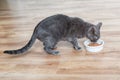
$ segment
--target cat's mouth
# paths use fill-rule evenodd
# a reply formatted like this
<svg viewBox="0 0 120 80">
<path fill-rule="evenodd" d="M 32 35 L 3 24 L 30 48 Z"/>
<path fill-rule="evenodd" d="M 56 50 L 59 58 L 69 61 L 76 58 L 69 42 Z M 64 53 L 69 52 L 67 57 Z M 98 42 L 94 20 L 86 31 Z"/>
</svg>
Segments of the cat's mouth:
<svg viewBox="0 0 120 80">
<path fill-rule="evenodd" d="M 91 42 L 95 43 L 99 40 L 90 40 Z"/>
</svg>

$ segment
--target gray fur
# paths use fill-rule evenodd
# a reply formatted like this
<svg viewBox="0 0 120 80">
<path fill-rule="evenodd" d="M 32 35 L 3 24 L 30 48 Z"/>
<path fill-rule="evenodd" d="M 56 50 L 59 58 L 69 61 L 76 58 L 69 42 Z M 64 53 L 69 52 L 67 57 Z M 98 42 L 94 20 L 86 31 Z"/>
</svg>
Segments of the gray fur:
<svg viewBox="0 0 120 80">
<path fill-rule="evenodd" d="M 96 25 L 94 25 L 90 23 L 86 22 L 83 20 L 79 18 L 66 16 L 67 15 L 57 14 L 59 15 L 54 15 L 47 18 L 41 21 L 36 27 L 30 40 L 26 46 L 20 49 L 16 50 L 10 50 L 4 51 L 4 53 L 11 54 L 17 54 L 22 53 L 29 49 L 31 46 L 32 48 L 32 46 L 36 39 L 37 39 L 43 42 L 44 48 L 45 51 L 50 54 L 57 54 L 60 52 L 58 51 L 53 50 L 56 46 L 56 45 L 59 41 L 64 40 L 68 41 L 73 45 L 74 49 L 79 50 L 82 48 L 78 45 L 77 39 L 80 38 L 86 37 L 92 41 L 92 42 L 96 42 L 100 37 L 100 28 L 102 24 L 103 23 L 99 23 Z"/>
</svg>

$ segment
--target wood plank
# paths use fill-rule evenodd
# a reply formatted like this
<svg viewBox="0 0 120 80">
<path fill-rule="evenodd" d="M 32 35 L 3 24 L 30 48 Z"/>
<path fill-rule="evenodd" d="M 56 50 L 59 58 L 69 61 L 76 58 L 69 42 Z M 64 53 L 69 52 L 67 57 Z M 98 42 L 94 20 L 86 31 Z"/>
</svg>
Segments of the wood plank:
<svg viewBox="0 0 120 80">
<path fill-rule="evenodd" d="M 120 48 L 119 50 L 120 44 L 120 23 L 119 25 L 120 19 L 120 15 L 119 17 L 120 11 L 120 0 L 58 0 L 23 0 L 0 0 L 0 80 L 55 80 L 120 80 Z M 59 13 L 65 14 L 69 16 L 74 16 L 82 18 L 87 21 L 96 24 L 99 22 L 103 22 L 103 25 L 101 29 L 101 39 L 105 40 L 105 45 L 103 50 L 100 52 L 92 54 L 91 53 L 86 51 L 84 46 L 83 45 L 84 40 L 87 40 L 84 38 L 79 40 L 79 42 L 82 47 L 82 51 L 75 51 L 70 43 L 62 41 L 58 43 L 57 48 L 60 52 L 60 54 L 55 56 L 56 55 L 52 55 L 46 54 L 47 53 L 43 50 L 43 46 L 41 42 L 37 40 L 31 49 L 23 54 L 14 56 L 5 54 L 3 54 L 3 51 L 7 49 L 18 49 L 25 45 L 29 40 L 36 25 L 42 20 L 47 17 Z"/>
</svg>

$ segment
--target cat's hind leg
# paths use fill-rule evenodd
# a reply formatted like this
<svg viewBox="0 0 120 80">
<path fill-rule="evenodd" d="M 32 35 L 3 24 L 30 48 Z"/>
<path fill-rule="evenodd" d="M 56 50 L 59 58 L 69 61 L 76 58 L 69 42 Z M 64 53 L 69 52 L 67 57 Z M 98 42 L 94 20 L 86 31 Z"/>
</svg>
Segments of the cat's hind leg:
<svg viewBox="0 0 120 80">
<path fill-rule="evenodd" d="M 55 39 L 51 37 L 47 37 L 43 43 L 44 45 L 44 49 L 47 53 L 56 55 L 57 53 L 58 55 L 59 51 L 56 51 L 52 49 L 55 48 L 56 44 L 57 43 Z"/>
</svg>

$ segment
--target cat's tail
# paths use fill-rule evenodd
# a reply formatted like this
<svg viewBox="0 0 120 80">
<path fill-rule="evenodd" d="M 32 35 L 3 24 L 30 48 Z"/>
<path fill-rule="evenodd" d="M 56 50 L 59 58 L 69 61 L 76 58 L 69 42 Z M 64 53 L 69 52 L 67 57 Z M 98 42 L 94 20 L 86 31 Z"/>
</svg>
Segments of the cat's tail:
<svg viewBox="0 0 120 80">
<path fill-rule="evenodd" d="M 16 50 L 5 50 L 4 53 L 9 54 L 18 54 L 22 53 L 26 51 L 30 48 L 31 48 L 36 39 L 36 34 L 33 33 L 33 34 L 30 40 L 25 46 L 20 49 Z"/>
</svg>

